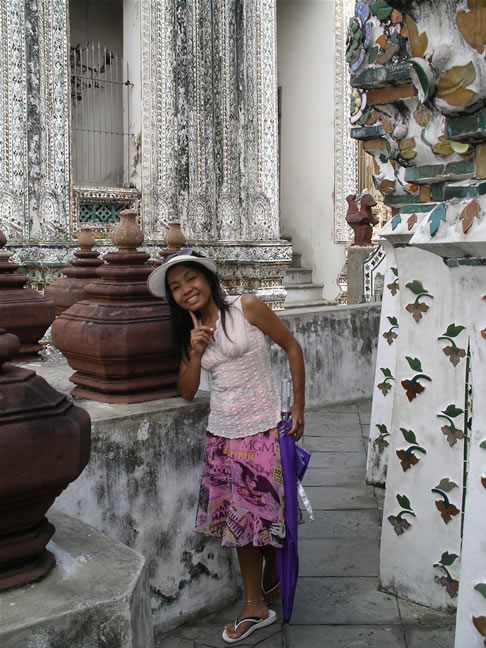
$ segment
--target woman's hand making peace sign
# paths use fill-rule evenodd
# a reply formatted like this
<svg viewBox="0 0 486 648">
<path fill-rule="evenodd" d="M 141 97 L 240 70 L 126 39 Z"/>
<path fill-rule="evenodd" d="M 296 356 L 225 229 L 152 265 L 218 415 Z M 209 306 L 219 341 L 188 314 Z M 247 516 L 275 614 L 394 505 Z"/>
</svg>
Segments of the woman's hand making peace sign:
<svg viewBox="0 0 486 648">
<path fill-rule="evenodd" d="M 207 346 L 214 338 L 214 329 L 203 325 L 200 325 L 195 315 L 192 311 L 188 311 L 193 323 L 194 328 L 190 331 L 191 354 L 199 356 L 202 356 Z"/>
</svg>

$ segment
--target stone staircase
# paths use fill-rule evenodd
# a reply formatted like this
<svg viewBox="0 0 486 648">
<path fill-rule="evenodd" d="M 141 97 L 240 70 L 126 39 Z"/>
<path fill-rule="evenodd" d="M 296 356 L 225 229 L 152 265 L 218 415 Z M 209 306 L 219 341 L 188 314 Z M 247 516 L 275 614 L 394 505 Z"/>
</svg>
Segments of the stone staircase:
<svg viewBox="0 0 486 648">
<path fill-rule="evenodd" d="M 323 306 L 327 303 L 322 298 L 322 294 L 323 284 L 319 284 L 313 283 L 312 275 L 313 271 L 312 268 L 302 267 L 301 258 L 301 254 L 293 254 L 291 266 L 286 270 L 283 281 L 283 285 L 287 292 L 287 296 L 284 305 L 286 309 L 305 307 Z"/>
</svg>

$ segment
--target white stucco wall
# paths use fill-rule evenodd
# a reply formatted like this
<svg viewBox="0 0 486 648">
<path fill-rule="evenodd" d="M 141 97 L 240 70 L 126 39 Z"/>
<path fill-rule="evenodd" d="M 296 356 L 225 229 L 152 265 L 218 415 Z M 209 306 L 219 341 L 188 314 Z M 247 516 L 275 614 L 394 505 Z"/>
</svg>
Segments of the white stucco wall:
<svg viewBox="0 0 486 648">
<path fill-rule="evenodd" d="M 281 236 L 291 237 L 294 251 L 302 254 L 303 265 L 314 267 L 314 281 L 324 283 L 323 298 L 332 301 L 338 296 L 337 278 L 343 267 L 345 259 L 345 245 L 335 244 L 333 239 L 334 213 L 334 71 L 335 51 L 334 28 L 334 0 L 277 0 L 277 13 L 278 84 L 281 88 L 280 175 Z"/>
</svg>

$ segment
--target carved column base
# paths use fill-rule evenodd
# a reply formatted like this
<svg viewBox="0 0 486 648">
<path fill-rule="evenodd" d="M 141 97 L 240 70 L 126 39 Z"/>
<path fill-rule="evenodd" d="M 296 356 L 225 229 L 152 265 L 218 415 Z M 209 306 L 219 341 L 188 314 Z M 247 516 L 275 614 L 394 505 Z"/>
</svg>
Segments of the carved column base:
<svg viewBox="0 0 486 648">
<path fill-rule="evenodd" d="M 375 246 L 350 246 L 348 249 L 347 272 L 347 304 L 355 304 L 364 303 L 366 300 L 364 286 L 364 264 L 369 255 L 373 252 Z"/>
</svg>

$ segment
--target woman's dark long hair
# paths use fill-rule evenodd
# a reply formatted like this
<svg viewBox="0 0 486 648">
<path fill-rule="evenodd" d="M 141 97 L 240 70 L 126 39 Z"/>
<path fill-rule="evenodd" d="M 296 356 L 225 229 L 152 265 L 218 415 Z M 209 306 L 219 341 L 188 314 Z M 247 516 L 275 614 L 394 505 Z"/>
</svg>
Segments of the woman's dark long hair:
<svg viewBox="0 0 486 648">
<path fill-rule="evenodd" d="M 169 304 L 175 346 L 180 356 L 189 361 L 190 333 L 193 327 L 193 323 L 188 311 L 185 310 L 176 304 L 168 285 L 168 271 L 165 278 L 167 300 Z M 192 268 L 202 274 L 208 281 L 212 297 L 219 310 L 224 333 L 229 337 L 226 330 L 226 315 L 229 311 L 230 306 L 226 300 L 221 286 L 218 277 L 212 272 L 204 266 L 196 262 L 184 261 L 181 265 Z M 193 252 L 193 256 L 198 256 Z"/>
</svg>

